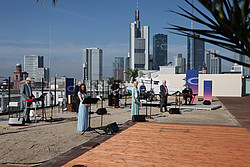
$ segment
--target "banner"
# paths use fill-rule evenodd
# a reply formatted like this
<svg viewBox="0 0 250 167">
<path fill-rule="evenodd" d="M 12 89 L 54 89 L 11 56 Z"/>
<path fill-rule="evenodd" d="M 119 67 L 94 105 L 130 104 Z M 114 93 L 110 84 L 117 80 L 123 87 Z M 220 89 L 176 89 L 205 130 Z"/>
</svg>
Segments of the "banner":
<svg viewBox="0 0 250 167">
<path fill-rule="evenodd" d="M 210 100 L 208 101 L 212 102 L 212 81 L 204 81 L 204 96 L 203 100 L 205 101 L 206 100 Z"/>
<path fill-rule="evenodd" d="M 74 78 L 66 78 L 66 98 L 69 94 L 70 95 L 74 94 Z"/>
<path fill-rule="evenodd" d="M 193 93 L 193 94 L 197 94 L 197 96 L 195 96 L 194 101 L 198 101 L 198 91 L 199 81 L 198 77 L 199 71 L 197 70 L 187 70 L 186 75 L 186 85 L 190 85 L 188 86 L 192 89 Z"/>
</svg>

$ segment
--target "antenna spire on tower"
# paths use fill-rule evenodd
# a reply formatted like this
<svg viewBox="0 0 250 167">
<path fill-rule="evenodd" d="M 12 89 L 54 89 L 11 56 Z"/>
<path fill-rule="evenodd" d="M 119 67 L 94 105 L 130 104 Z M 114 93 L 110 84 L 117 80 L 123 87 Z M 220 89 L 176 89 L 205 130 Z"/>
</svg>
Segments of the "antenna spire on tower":
<svg viewBox="0 0 250 167">
<path fill-rule="evenodd" d="M 137 10 L 135 12 L 135 21 L 139 21 L 139 13 L 138 4 L 138 0 L 137 1 Z"/>
<path fill-rule="evenodd" d="M 137 1 L 137 11 L 138 9 L 138 0 Z"/>
</svg>

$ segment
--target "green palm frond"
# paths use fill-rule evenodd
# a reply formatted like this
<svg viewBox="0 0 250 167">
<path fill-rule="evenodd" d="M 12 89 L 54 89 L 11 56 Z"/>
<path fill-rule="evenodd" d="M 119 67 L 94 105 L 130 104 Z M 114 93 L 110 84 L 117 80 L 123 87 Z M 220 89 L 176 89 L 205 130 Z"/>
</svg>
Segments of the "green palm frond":
<svg viewBox="0 0 250 167">
<path fill-rule="evenodd" d="M 139 70 L 137 69 L 133 69 L 129 68 L 128 71 L 123 72 L 129 76 L 129 78 L 132 78 L 132 81 L 135 81 L 135 78 L 139 76 L 138 75 Z"/>
<path fill-rule="evenodd" d="M 249 0 L 198 0 L 200 4 L 206 8 L 208 12 L 212 15 L 212 19 L 210 17 L 187 0 L 184 1 L 202 16 L 200 17 L 196 16 L 183 8 L 179 6 L 183 13 L 178 12 L 170 10 L 172 12 L 176 14 L 196 22 L 207 27 L 207 29 L 193 29 L 171 24 L 169 29 L 175 31 L 171 33 L 200 39 L 201 40 L 234 52 L 250 57 L 250 11 L 249 7 L 250 3 Z M 240 62 L 222 55 L 217 56 L 229 61 L 240 64 L 245 66 L 250 67 L 250 65 L 244 62 Z M 193 34 L 199 34 L 204 37 L 198 37 Z"/>
</svg>

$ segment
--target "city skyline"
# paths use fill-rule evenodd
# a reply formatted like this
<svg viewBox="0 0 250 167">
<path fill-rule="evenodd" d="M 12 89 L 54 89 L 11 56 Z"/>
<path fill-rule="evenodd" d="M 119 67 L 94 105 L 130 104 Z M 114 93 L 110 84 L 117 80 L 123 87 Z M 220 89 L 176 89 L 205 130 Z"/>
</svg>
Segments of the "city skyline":
<svg viewBox="0 0 250 167">
<path fill-rule="evenodd" d="M 0 76 L 6 77 L 11 76 L 17 62 L 23 64 L 22 60 L 24 55 L 33 55 L 31 54 L 43 55 L 45 59 L 45 66 L 48 66 L 48 62 L 50 54 L 50 26 L 51 28 L 51 39 L 52 43 L 51 52 L 51 76 L 63 76 L 81 78 L 82 48 L 97 47 L 102 48 L 105 56 L 103 62 L 104 77 L 108 77 L 112 76 L 112 62 L 115 56 L 126 57 L 129 50 L 129 24 L 134 18 L 134 12 L 136 9 L 136 0 L 132 0 L 119 2 L 112 0 L 107 3 L 99 0 L 89 2 L 77 0 L 73 3 L 68 1 L 61 0 L 57 2 L 56 7 L 53 7 L 49 1 L 45 1 L 45 5 L 41 8 L 39 3 L 24 1 L 12 0 L 14 1 L 3 1 L 0 7 L 0 18 L 2 25 L 0 28 L 0 61 L 1 59 Z M 144 1 L 139 1 L 140 19 L 143 25 L 150 25 L 150 54 L 152 54 L 152 37 L 157 33 L 163 33 L 168 35 L 169 49 L 168 53 L 169 61 L 173 61 L 173 57 L 181 52 L 185 59 L 187 47 L 186 38 L 169 33 L 164 27 L 168 27 L 168 23 L 176 23 L 190 27 L 190 20 L 175 15 L 167 11 L 168 9 L 180 11 L 176 5 L 180 5 L 188 10 L 192 10 L 181 0 L 167 2 L 163 0 L 153 1 L 146 0 Z M 217 47 L 206 44 L 206 50 L 213 49 L 219 49 Z M 220 49 L 222 54 L 233 55 L 233 53 Z M 226 63 L 228 71 L 233 63 Z M 200 26 L 194 23 L 194 27 Z M 199 6 L 198 2 L 193 2 Z"/>
</svg>

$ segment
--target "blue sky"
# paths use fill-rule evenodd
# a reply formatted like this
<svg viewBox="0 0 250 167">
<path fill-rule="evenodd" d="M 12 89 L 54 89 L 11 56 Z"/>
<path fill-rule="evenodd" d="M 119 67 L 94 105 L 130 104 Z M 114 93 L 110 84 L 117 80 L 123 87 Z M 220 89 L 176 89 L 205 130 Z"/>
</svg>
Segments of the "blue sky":
<svg viewBox="0 0 250 167">
<path fill-rule="evenodd" d="M 12 76 L 15 69 L 15 64 L 20 61 L 23 65 L 23 55 L 39 54 L 45 56 L 45 66 L 48 67 L 49 52 L 50 26 L 52 34 L 52 48 L 51 52 L 52 68 L 51 67 L 52 76 L 56 75 L 61 76 L 73 77 L 81 79 L 82 73 L 81 65 L 82 61 L 82 49 L 89 47 L 98 47 L 103 49 L 104 55 L 104 77 L 110 77 L 112 74 L 112 64 L 115 56 L 121 56 L 126 57 L 128 52 L 129 32 L 129 23 L 134 22 L 134 12 L 136 8 L 136 0 L 76 0 L 72 1 L 66 0 L 58 0 L 55 7 L 52 6 L 51 0 L 45 0 L 43 7 L 40 7 L 40 3 L 36 3 L 36 0 L 27 0 L 23 1 L 17 0 L 1 0 L 0 11 L 0 76 Z M 163 33 L 168 35 L 168 59 L 173 62 L 173 57 L 180 53 L 186 58 L 186 38 L 169 33 L 164 27 L 167 27 L 169 23 L 190 27 L 190 21 L 167 11 L 168 9 L 180 11 L 177 6 L 178 4 L 191 12 L 191 8 L 182 0 L 139 0 L 139 5 L 141 25 L 150 25 L 151 54 L 153 52 L 152 47 L 152 38 L 155 33 Z M 230 69 L 231 63 L 225 63 L 223 60 L 223 71 Z M 206 43 L 206 49 L 219 49 Z M 233 55 L 230 52 L 220 49 L 224 55 Z M 197 1 L 194 0 L 194 4 L 201 8 Z M 195 28 L 200 26 L 194 23 Z"/>
</svg>

